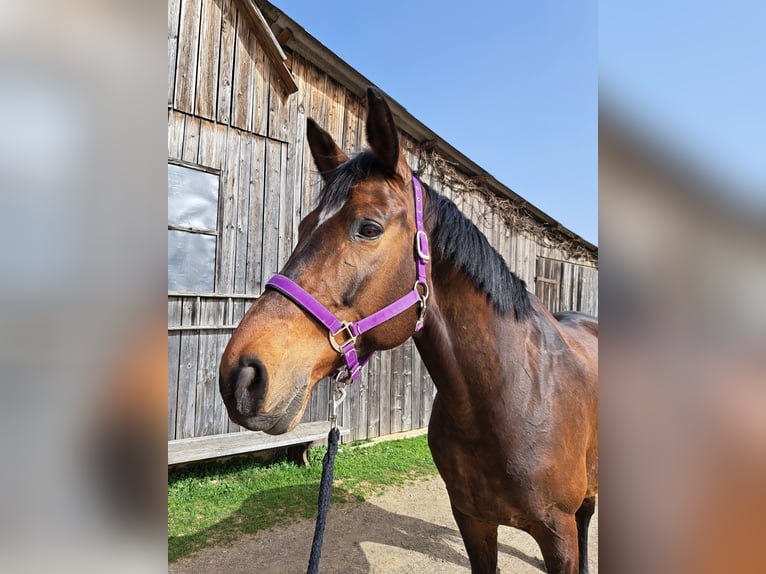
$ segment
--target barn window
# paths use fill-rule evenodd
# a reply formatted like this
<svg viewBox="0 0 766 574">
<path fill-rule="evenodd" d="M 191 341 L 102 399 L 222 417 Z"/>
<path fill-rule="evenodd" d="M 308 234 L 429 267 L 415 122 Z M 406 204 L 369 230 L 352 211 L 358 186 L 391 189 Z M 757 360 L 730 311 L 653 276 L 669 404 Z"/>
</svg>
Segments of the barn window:
<svg viewBox="0 0 766 574">
<path fill-rule="evenodd" d="M 535 293 L 549 311 L 554 312 L 569 310 L 584 311 L 596 315 L 595 303 L 590 297 L 593 273 L 596 268 L 581 265 L 568 261 L 557 260 L 545 257 L 538 257 L 536 262 Z"/>
<path fill-rule="evenodd" d="M 218 232 L 218 200 L 220 179 L 219 175 L 184 165 L 169 164 L 168 163 L 168 290 L 175 292 L 214 292 L 214 286 L 216 251 Z"/>
</svg>

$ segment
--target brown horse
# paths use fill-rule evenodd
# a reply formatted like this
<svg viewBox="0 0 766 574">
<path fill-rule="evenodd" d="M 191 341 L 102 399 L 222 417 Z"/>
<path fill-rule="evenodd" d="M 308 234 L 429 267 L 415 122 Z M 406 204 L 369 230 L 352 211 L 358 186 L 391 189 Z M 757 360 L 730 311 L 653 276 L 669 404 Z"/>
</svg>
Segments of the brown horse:
<svg viewBox="0 0 766 574">
<path fill-rule="evenodd" d="M 302 220 L 297 247 L 281 273 L 284 285 L 270 285 L 241 321 L 221 358 L 220 390 L 232 421 L 251 429 L 279 435 L 297 426 L 315 384 L 345 363 L 340 347 L 356 356 L 397 346 L 412 336 L 438 391 L 433 405 L 428 434 L 432 455 L 446 486 L 473 572 L 496 572 L 498 524 L 509 525 L 529 532 L 539 544 L 549 573 L 587 573 L 587 531 L 597 491 L 597 321 L 577 312 L 552 316 L 513 273 L 476 227 L 450 201 L 426 186 L 420 207 L 417 189 L 421 186 L 403 158 L 393 116 L 381 94 L 370 87 L 367 94 L 367 138 L 371 149 L 350 160 L 325 131 L 309 119 L 307 135 L 312 155 L 325 184 L 317 208 Z M 362 329 L 360 320 L 410 296 L 395 315 Z M 335 317 L 343 327 L 331 330 L 328 342 L 328 325 Z"/>
</svg>

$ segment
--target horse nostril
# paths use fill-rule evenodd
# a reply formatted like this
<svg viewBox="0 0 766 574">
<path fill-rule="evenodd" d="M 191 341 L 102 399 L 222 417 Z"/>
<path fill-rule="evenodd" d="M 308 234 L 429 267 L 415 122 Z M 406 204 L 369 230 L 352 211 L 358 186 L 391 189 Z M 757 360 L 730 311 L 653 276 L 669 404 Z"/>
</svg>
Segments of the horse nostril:
<svg viewBox="0 0 766 574">
<path fill-rule="evenodd" d="M 264 400 L 268 385 L 268 373 L 263 363 L 256 356 L 246 356 L 241 359 L 239 366 L 232 374 L 234 391 L 234 395 L 239 409 L 243 414 L 254 414 L 258 411 Z"/>
</svg>

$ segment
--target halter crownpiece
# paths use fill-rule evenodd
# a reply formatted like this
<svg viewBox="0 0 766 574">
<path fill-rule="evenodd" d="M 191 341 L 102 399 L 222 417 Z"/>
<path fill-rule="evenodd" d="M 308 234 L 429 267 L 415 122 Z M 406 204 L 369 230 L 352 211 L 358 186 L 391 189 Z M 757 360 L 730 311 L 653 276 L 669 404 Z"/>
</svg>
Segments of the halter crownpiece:
<svg viewBox="0 0 766 574">
<path fill-rule="evenodd" d="M 420 312 L 415 327 L 415 332 L 419 332 L 423 326 L 429 293 L 429 288 L 427 283 L 426 266 L 430 260 L 430 252 L 428 238 L 424 228 L 423 203 L 423 189 L 417 177 L 412 175 L 415 206 L 415 222 L 416 226 L 415 243 L 417 279 L 412 290 L 399 299 L 369 316 L 354 322 L 341 321 L 314 297 L 286 276 L 276 274 L 267 282 L 266 287 L 271 288 L 283 294 L 328 329 L 328 336 L 331 346 L 344 357 L 346 365 L 338 370 L 337 380 L 352 383 L 359 377 L 362 367 L 372 358 L 372 353 L 359 357 L 356 348 L 356 339 L 366 332 L 397 316 L 416 304 L 420 303 Z M 419 287 L 423 288 L 422 296 Z"/>
</svg>

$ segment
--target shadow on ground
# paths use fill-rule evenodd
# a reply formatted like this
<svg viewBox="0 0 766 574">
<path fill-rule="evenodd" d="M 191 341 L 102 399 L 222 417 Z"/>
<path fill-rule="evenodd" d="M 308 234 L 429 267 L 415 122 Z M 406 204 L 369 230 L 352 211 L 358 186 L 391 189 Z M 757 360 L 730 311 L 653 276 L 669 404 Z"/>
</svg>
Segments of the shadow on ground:
<svg viewBox="0 0 766 574">
<path fill-rule="evenodd" d="M 324 573 L 357 573 L 400 571 L 432 571 L 434 562 L 447 567 L 451 564 L 470 569 L 455 522 L 440 509 L 433 522 L 401 513 L 388 511 L 368 501 L 360 502 L 350 493 L 336 486 L 325 533 L 320 570 Z M 315 513 L 310 517 L 296 516 L 263 504 L 263 495 L 253 495 L 235 512 L 215 525 L 193 535 L 169 538 L 169 545 L 170 573 L 239 572 L 305 572 L 313 535 Z M 269 499 L 298 500 L 311 503 L 316 508 L 317 484 L 274 489 Z M 544 572 L 544 565 L 540 559 L 508 545 L 500 544 L 499 551 L 515 557 L 537 570 Z M 433 505 L 434 501 L 423 498 L 410 501 L 411 505 Z M 276 517 L 283 525 L 260 529 L 259 524 L 272 523 Z M 369 558 L 381 545 L 385 548 L 377 553 L 374 566 Z M 424 570 L 417 566 L 417 561 L 423 561 Z"/>
</svg>

